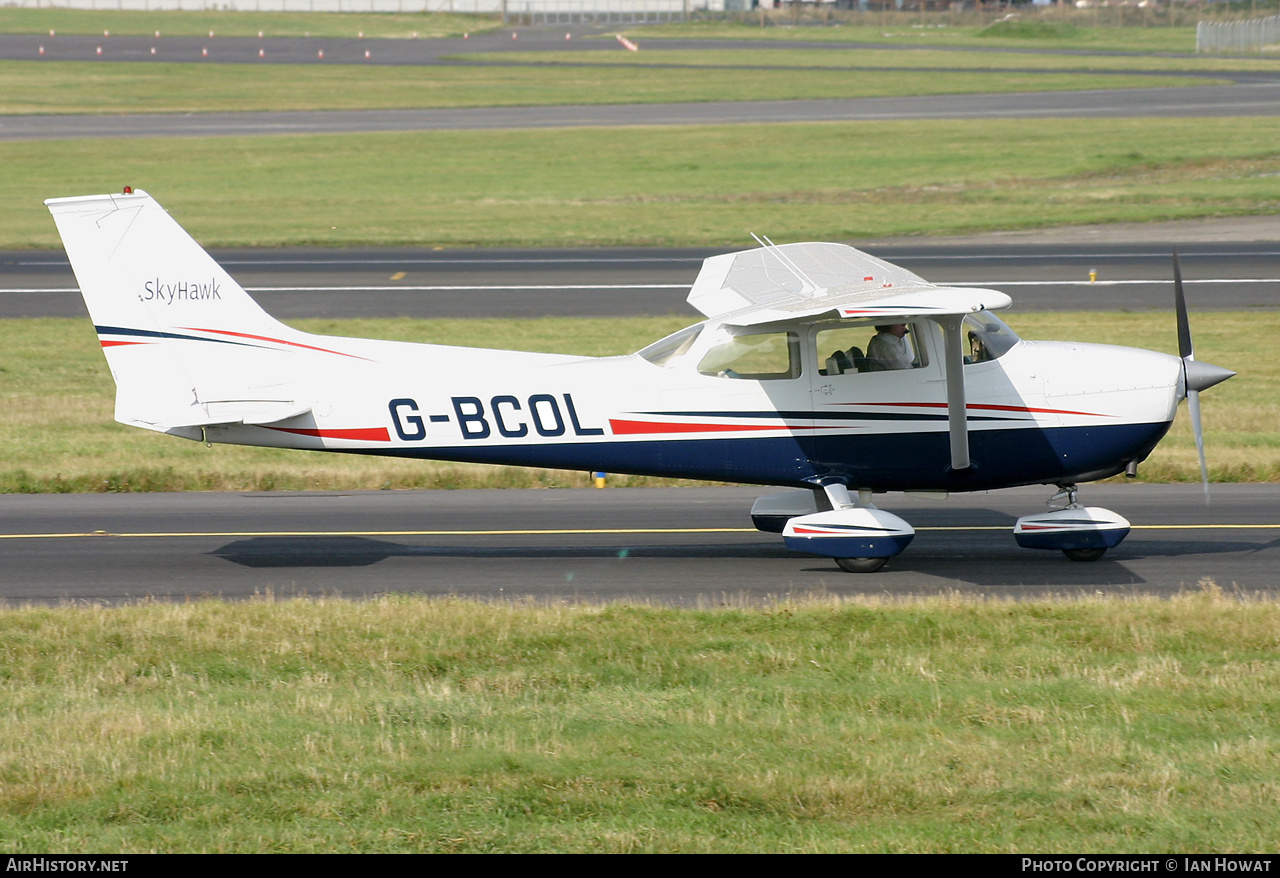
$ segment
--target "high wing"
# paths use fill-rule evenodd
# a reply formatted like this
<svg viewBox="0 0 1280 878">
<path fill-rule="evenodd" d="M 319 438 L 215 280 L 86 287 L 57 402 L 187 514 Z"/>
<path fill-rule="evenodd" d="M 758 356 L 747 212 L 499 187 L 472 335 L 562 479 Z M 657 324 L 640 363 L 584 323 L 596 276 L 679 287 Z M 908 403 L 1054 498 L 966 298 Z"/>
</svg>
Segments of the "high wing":
<svg viewBox="0 0 1280 878">
<path fill-rule="evenodd" d="M 729 325 L 744 326 L 830 314 L 835 317 L 938 317 L 1007 308 L 1012 304 L 1008 295 L 994 290 L 937 286 L 911 272 L 846 245 L 814 242 L 769 246 L 707 258 L 686 300 L 704 315 Z"/>
<path fill-rule="evenodd" d="M 842 318 L 880 318 L 885 322 L 924 317 L 936 321 L 944 330 L 948 412 L 952 470 L 965 471 L 970 465 L 965 387 L 962 320 L 966 314 L 1010 307 L 1010 296 L 990 289 L 948 287 L 932 284 L 908 270 L 843 244 L 811 242 L 769 246 L 707 258 L 686 300 L 706 316 L 729 326 L 750 326 L 826 315 Z"/>
</svg>

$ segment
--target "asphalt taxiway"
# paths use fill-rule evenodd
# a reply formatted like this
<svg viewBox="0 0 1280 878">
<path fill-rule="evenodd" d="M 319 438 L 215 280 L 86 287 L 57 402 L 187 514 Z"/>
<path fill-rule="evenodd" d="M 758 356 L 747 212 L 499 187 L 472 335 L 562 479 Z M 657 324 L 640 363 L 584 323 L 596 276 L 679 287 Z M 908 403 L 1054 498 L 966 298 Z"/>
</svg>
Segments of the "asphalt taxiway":
<svg viewBox="0 0 1280 878">
<path fill-rule="evenodd" d="M 1168 117 L 1183 118 L 1216 118 L 1276 115 L 1280 110 L 1280 82 L 1237 85 L 1000 94 L 811 100 L 521 107 L 508 107 L 246 113 L 9 116 L 0 117 L 0 140 L 34 140 L 97 138 L 255 136 L 375 132 L 673 125 L 714 125 L 891 120 Z"/>
<path fill-rule="evenodd" d="M 137 600 L 311 595 L 366 596 L 396 592 L 503 600 L 592 602 L 624 599 L 697 606 L 823 594 L 910 595 L 948 592 L 1014 598 L 1068 594 L 1168 594 L 1199 589 L 1209 579 L 1225 590 L 1274 593 L 1280 582 L 1280 485 L 1214 485 L 1211 504 L 1205 505 L 1199 485 L 1107 484 L 1082 488 L 1081 501 L 1118 510 L 1135 525 L 1131 537 L 1096 563 L 1076 563 L 1055 552 L 1018 549 L 1010 533 L 1015 517 L 1044 509 L 1051 488 L 1026 488 L 932 500 L 888 494 L 877 503 L 909 520 L 919 532 L 908 549 L 877 574 L 843 574 L 829 559 L 788 552 L 777 535 L 753 531 L 748 515 L 752 499 L 770 489 L 733 487 L 622 489 L 147 494 L 0 496 L 0 599 L 12 602 L 112 604 Z"/>
<path fill-rule="evenodd" d="M 407 248 L 236 250 L 214 251 L 212 255 L 272 314 L 280 319 L 376 317 L 612 317 L 681 314 L 700 319 L 684 301 L 704 258 L 732 248 L 648 248 L 439 250 Z M 1165 240 L 1136 243 L 1073 242 L 1002 243 L 995 239 L 961 244 L 927 240 L 857 243 L 874 253 L 938 283 L 992 287 L 1013 295 L 1016 311 L 1071 310 L 1168 310 L 1171 306 L 1172 250 L 1177 247 L 1192 310 L 1241 310 L 1280 307 L 1280 221 L 1250 225 L 1256 235 L 1274 234 L 1273 240 L 1196 241 L 1194 229 L 1172 228 Z M 0 317 L 87 316 L 68 262 L 61 251 L 0 252 Z"/>
</svg>

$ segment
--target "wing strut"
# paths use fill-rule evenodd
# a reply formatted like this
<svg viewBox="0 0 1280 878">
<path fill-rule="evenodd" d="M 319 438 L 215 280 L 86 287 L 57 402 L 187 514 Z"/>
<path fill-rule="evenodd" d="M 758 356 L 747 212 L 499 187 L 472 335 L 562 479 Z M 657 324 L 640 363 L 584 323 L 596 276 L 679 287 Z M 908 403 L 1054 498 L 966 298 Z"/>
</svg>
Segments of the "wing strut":
<svg viewBox="0 0 1280 878">
<path fill-rule="evenodd" d="M 963 337 L 962 326 L 964 315 L 947 315 L 934 318 L 944 329 L 948 416 L 950 439 L 951 467 L 953 471 L 967 470 L 970 465 L 969 443 L 967 429 L 967 410 L 963 368 L 964 364 Z"/>
</svg>

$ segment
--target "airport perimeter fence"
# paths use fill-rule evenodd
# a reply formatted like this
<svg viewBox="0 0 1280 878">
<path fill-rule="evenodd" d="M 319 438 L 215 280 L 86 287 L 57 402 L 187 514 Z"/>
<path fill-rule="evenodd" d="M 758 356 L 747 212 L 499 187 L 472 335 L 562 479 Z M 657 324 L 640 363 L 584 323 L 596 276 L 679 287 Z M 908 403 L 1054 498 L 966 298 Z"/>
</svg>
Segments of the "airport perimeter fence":
<svg viewBox="0 0 1280 878">
<path fill-rule="evenodd" d="M 535 25 L 579 24 L 583 23 L 635 25 L 685 21 L 689 16 L 689 0 L 525 0 L 507 0 L 504 20 L 511 23 Z"/>
<path fill-rule="evenodd" d="M 1280 15 L 1272 17 L 1233 22 L 1199 22 L 1197 26 L 1196 53 L 1251 53 L 1280 52 Z"/>
</svg>

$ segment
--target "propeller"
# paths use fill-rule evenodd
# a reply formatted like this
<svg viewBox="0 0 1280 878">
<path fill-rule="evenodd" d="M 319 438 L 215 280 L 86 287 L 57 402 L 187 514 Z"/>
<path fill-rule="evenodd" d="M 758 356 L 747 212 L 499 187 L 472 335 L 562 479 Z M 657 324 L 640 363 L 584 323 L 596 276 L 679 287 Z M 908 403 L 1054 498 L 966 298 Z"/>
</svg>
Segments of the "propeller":
<svg viewBox="0 0 1280 878">
<path fill-rule="evenodd" d="M 1191 335 L 1178 256 L 1175 248 L 1173 255 L 1173 266 L 1178 335 L 1179 355 L 1183 363 L 1185 393 L 1198 455 L 1206 505 L 1209 501 L 1209 485 L 1199 399 L 1199 393 L 1234 376 L 1234 371 L 1195 360 L 1194 347 Z"/>
</svg>

